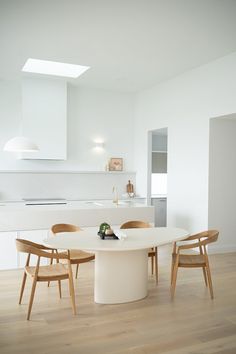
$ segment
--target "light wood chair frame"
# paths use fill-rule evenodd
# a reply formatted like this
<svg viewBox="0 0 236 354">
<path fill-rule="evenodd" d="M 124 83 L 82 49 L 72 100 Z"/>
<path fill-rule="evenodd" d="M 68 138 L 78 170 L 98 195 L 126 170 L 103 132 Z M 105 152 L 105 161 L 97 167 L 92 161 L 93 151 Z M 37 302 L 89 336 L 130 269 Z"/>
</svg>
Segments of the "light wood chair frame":
<svg viewBox="0 0 236 354">
<path fill-rule="evenodd" d="M 70 259 L 70 251 L 68 250 L 67 254 L 59 255 L 56 249 L 50 248 L 43 245 L 32 242 L 27 240 L 21 239 L 16 239 L 16 247 L 18 252 L 22 252 L 28 254 L 26 262 L 24 269 L 24 273 L 21 287 L 19 300 L 19 304 L 21 304 L 26 282 L 27 275 L 30 275 L 33 279 L 30 298 L 28 309 L 27 320 L 31 319 L 30 318 L 33 303 L 37 281 L 38 282 L 58 281 L 60 299 L 61 297 L 61 280 L 68 279 L 69 283 L 69 287 L 72 306 L 73 313 L 76 315 L 75 294 L 73 280 L 72 269 Z M 62 259 L 67 261 L 67 268 L 65 265 L 61 265 L 65 271 L 64 274 L 56 274 L 55 269 L 55 265 L 45 266 L 40 266 L 40 262 L 41 258 L 46 258 L 51 260 L 56 259 L 57 263 Z M 37 262 L 36 266 L 30 268 L 35 270 L 33 274 L 28 272 L 27 270 L 29 267 L 31 254 L 36 255 L 37 257 Z M 40 276 L 40 268 L 47 267 L 48 272 L 48 276 L 46 275 Z M 54 270 L 52 275 L 50 275 L 50 270 Z"/>
<path fill-rule="evenodd" d="M 64 232 L 75 232 L 82 231 L 82 229 L 81 228 L 77 226 L 72 224 L 61 223 L 59 224 L 54 224 L 51 228 L 51 232 L 55 237 L 56 235 L 56 234 Z M 77 279 L 78 276 L 79 264 L 88 262 L 95 259 L 95 255 L 90 253 L 85 252 L 83 253 L 87 253 L 88 257 L 84 258 L 71 259 L 71 264 L 76 264 L 76 271 L 75 278 Z M 51 260 L 51 264 L 52 262 L 54 260 Z M 60 251 L 59 254 L 61 253 Z M 49 282 L 48 285 L 49 287 Z"/>
<path fill-rule="evenodd" d="M 156 285 L 158 282 L 158 251 L 157 247 L 152 247 L 154 248 L 149 249 L 148 253 L 148 257 L 152 258 L 151 259 L 151 268 L 152 276 L 154 273 L 154 268 L 155 270 Z M 137 220 L 131 220 L 133 221 L 128 221 L 124 223 L 120 226 L 120 229 L 143 228 L 149 228 L 152 226 L 148 223 L 143 221 Z"/>
<path fill-rule="evenodd" d="M 208 288 L 209 285 L 210 294 L 212 299 L 214 298 L 212 282 L 211 274 L 206 246 L 211 243 L 217 241 L 219 233 L 217 230 L 209 230 L 190 236 L 180 242 L 183 243 L 188 240 L 188 244 L 182 244 L 178 246 L 176 242 L 174 242 L 172 257 L 171 272 L 171 294 L 172 300 L 175 293 L 177 277 L 178 267 L 188 268 L 196 268 L 200 267 L 202 268 L 205 284 Z M 185 263 L 181 263 L 181 256 L 183 250 L 195 249 L 198 248 L 200 256 L 201 262 L 194 262 L 194 256 L 196 259 L 196 255 L 190 254 L 184 254 L 185 260 Z M 189 241 L 197 241 L 190 244 Z M 189 263 L 186 261 L 189 257 Z"/>
</svg>

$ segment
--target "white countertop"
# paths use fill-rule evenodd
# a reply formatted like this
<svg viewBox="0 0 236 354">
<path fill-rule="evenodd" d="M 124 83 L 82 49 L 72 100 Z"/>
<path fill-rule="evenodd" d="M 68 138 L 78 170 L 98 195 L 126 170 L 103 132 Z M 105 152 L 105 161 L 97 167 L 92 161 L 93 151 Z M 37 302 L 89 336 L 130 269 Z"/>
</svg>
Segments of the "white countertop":
<svg viewBox="0 0 236 354">
<path fill-rule="evenodd" d="M 112 200 L 96 200 L 92 201 L 64 200 L 53 201 L 47 200 L 41 201 L 43 200 L 33 201 L 5 201 L 0 202 L 0 211 L 9 211 L 30 209 L 37 210 L 53 210 L 60 209 L 58 210 L 67 209 L 104 209 L 108 208 L 111 209 L 137 207 L 137 208 L 146 206 L 144 204 L 139 202 L 133 199 L 131 200 L 119 200 L 117 204 L 112 202 Z"/>
</svg>

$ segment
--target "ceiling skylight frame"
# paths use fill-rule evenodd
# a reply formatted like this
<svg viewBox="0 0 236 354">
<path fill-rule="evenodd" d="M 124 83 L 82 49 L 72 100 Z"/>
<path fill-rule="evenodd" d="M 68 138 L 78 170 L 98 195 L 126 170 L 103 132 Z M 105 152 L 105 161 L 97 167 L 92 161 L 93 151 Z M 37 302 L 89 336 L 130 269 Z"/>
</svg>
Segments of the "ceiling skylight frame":
<svg viewBox="0 0 236 354">
<path fill-rule="evenodd" d="M 22 69 L 23 72 L 33 73 L 37 74 L 50 75 L 64 77 L 73 78 L 77 78 L 90 68 L 89 66 L 85 66 L 73 64 L 64 63 L 38 59 L 28 58 Z"/>
</svg>

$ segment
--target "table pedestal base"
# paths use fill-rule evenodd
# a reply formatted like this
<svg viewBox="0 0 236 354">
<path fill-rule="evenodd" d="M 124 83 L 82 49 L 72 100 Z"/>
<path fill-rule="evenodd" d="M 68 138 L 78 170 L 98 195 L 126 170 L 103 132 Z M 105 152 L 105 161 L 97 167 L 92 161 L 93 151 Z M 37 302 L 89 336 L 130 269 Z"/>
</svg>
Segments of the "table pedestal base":
<svg viewBox="0 0 236 354">
<path fill-rule="evenodd" d="M 96 303 L 105 304 L 115 304 L 135 301 L 143 298 L 147 296 L 148 274 L 148 249 L 141 249 L 143 250 L 109 252 L 103 251 L 97 251 L 95 258 L 95 293 L 94 295 Z"/>
</svg>

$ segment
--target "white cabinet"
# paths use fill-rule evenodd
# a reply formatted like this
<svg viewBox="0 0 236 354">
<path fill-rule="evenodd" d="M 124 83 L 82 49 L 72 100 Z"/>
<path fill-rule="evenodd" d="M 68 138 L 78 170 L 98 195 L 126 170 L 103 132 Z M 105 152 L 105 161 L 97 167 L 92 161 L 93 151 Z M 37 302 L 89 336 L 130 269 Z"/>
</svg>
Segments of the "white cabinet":
<svg viewBox="0 0 236 354">
<path fill-rule="evenodd" d="M 138 203 L 135 200 L 121 201 L 116 206 L 111 200 L 91 201 L 68 201 L 66 205 L 42 205 L 26 206 L 24 202 L 7 203 L 1 207 L 0 214 L 0 235 L 2 242 L 2 246 L 0 252 L 0 269 L 7 269 L 19 267 L 24 267 L 26 259 L 25 254 L 21 254 L 17 255 L 15 243 L 15 238 L 26 239 L 38 243 L 42 243 L 47 237 L 48 231 L 53 224 L 64 222 L 78 225 L 83 228 L 86 227 L 96 227 L 96 230 L 101 223 L 105 221 L 112 225 L 120 225 L 129 220 L 141 219 L 151 223 L 154 222 L 154 207 Z M 97 238 L 97 231 L 94 231 L 94 237 Z M 11 230 L 14 232 L 7 232 Z M 34 257 L 31 259 L 35 261 Z"/>
<path fill-rule="evenodd" d="M 67 111 L 67 88 L 65 80 L 60 80 L 40 78 L 27 78 L 29 77 L 23 79 L 22 84 L 22 134 L 29 138 L 37 144 L 39 148 L 39 152 L 29 153 L 21 153 L 21 159 L 45 159 L 64 160 L 66 159 L 67 129 L 66 119 Z"/>
<path fill-rule="evenodd" d="M 18 259 L 17 254 L 16 248 L 15 241 L 17 235 L 16 232 L 1 232 L 0 235 L 1 240 L 0 257 L 0 268 L 1 270 L 6 269 L 17 268 Z"/>
<path fill-rule="evenodd" d="M 166 225 L 166 218 L 167 202 L 167 198 L 152 198 L 151 204 L 155 207 L 155 226 L 160 227 L 165 227 Z"/>
<path fill-rule="evenodd" d="M 0 232 L 1 243 L 0 254 L 0 270 L 9 269 L 14 269 L 19 267 L 22 268 L 24 267 L 26 262 L 27 254 L 23 253 L 18 253 L 16 249 L 15 239 L 17 238 L 29 240 L 38 243 L 42 244 L 43 240 L 47 238 L 48 230 L 35 230 L 31 231 L 11 232 Z M 37 258 L 32 255 L 31 258 L 31 265 L 36 264 Z M 46 264 L 48 263 L 47 259 L 43 258 L 41 260 L 41 264 Z"/>
</svg>

